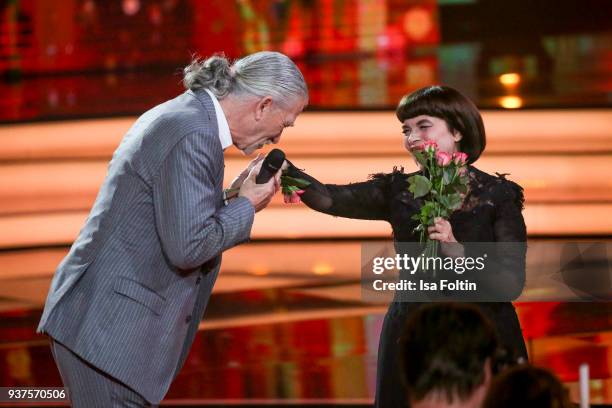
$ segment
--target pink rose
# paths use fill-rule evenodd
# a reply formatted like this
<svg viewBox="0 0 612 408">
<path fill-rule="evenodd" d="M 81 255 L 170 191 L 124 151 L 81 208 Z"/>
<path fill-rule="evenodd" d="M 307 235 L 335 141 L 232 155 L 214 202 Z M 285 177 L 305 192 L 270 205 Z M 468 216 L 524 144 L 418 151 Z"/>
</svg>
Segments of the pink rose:
<svg viewBox="0 0 612 408">
<path fill-rule="evenodd" d="M 285 194 L 284 197 L 284 202 L 290 204 L 300 203 L 301 201 L 300 197 L 304 192 L 304 190 L 299 190 L 295 191 L 290 194 Z"/>
<path fill-rule="evenodd" d="M 437 164 L 442 167 L 446 167 L 447 166 L 451 163 L 452 159 L 452 155 L 446 152 L 438 151 L 436 155 Z"/>
<path fill-rule="evenodd" d="M 468 159 L 468 155 L 466 153 L 462 152 L 455 152 L 453 155 L 454 164 L 461 165 L 466 163 Z"/>
<path fill-rule="evenodd" d="M 435 141 L 426 141 L 422 144 L 422 148 L 427 151 L 430 152 L 431 152 L 435 151 L 438 147 Z"/>
</svg>

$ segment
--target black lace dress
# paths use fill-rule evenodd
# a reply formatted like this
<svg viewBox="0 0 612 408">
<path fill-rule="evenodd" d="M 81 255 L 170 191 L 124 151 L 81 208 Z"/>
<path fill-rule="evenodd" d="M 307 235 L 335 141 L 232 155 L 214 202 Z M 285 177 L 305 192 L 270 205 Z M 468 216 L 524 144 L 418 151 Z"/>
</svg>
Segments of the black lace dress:
<svg viewBox="0 0 612 408">
<path fill-rule="evenodd" d="M 418 242 L 419 236 L 412 231 L 417 224 L 410 217 L 421 208 L 422 200 L 414 198 L 408 190 L 408 177 L 417 172 L 408 174 L 396 169 L 391 173 L 374 174 L 371 180 L 347 185 L 323 184 L 291 164 L 287 172 L 290 176 L 305 179 L 311 182 L 301 197 L 305 204 L 315 210 L 335 216 L 358 219 L 385 220 L 391 224 L 395 242 Z M 457 242 L 526 242 L 526 229 L 522 213 L 524 199 L 522 189 L 518 184 L 506 179 L 504 174 L 493 176 L 468 165 L 469 179 L 469 189 L 461 209 L 453 213 L 449 220 Z M 424 303 L 399 302 L 394 301 L 390 305 L 384 321 L 379 345 L 377 375 L 376 407 L 406 407 L 407 403 L 399 365 L 399 339 L 407 318 Z M 495 324 L 502 344 L 517 357 L 528 358 L 518 318 L 511 302 L 495 303 L 487 302 L 475 303 Z M 524 253 L 521 268 L 524 276 Z"/>
</svg>

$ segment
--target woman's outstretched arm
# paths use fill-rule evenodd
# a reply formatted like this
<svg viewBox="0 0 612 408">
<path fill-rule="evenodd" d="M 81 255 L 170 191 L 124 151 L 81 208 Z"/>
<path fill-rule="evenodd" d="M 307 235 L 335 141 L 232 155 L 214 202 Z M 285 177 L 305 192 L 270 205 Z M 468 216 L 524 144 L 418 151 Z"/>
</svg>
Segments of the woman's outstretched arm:
<svg viewBox="0 0 612 408">
<path fill-rule="evenodd" d="M 288 162 L 289 166 L 285 174 L 291 177 L 307 180 L 310 184 L 301 196 L 301 200 L 308 206 L 317 211 L 336 216 L 348 218 L 376 220 L 389 220 L 389 202 L 388 198 L 389 192 L 389 185 L 382 176 L 368 181 L 344 185 L 324 184 Z"/>
</svg>

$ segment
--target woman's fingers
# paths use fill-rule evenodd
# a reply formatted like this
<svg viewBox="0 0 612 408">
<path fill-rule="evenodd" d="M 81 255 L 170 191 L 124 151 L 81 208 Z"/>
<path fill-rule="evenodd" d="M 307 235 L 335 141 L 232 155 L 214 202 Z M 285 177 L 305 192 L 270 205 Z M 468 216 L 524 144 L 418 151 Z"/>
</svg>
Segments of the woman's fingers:
<svg viewBox="0 0 612 408">
<path fill-rule="evenodd" d="M 433 240 L 437 240 L 445 242 L 451 240 L 452 233 L 452 229 L 449 221 L 445 219 L 437 216 L 434 220 L 434 225 L 428 227 L 427 229 L 429 238 Z"/>
<path fill-rule="evenodd" d="M 450 223 L 446 220 L 442 218 L 438 217 L 437 216 L 434 220 L 434 225 L 428 227 L 428 232 L 441 231 L 446 228 L 450 228 Z"/>
<path fill-rule="evenodd" d="M 450 226 L 450 225 L 449 221 L 445 219 L 440 217 L 438 217 L 434 218 L 434 224 L 446 225 Z"/>
<path fill-rule="evenodd" d="M 429 238 L 433 240 L 445 241 L 445 236 L 441 233 L 437 233 L 437 232 L 429 235 Z"/>
</svg>

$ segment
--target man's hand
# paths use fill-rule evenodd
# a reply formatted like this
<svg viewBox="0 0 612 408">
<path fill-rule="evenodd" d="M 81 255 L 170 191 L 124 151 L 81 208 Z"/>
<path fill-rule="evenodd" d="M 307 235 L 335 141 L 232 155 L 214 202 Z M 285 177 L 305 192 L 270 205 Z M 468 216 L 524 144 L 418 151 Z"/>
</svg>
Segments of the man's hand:
<svg viewBox="0 0 612 408">
<path fill-rule="evenodd" d="M 261 210 L 267 206 L 276 192 L 280 189 L 280 182 L 281 170 L 278 171 L 274 177 L 264 184 L 257 184 L 255 181 L 263 163 L 261 159 L 259 162 L 255 163 L 245 180 L 242 182 L 238 196 L 246 197 L 252 204 L 257 212 Z"/>
<path fill-rule="evenodd" d="M 233 180 L 228 188 L 230 190 L 239 190 L 241 187 L 244 181 L 248 176 L 252 169 L 266 157 L 261 153 L 256 156 L 256 158 L 252 160 L 244 170 L 235 178 Z"/>
</svg>

